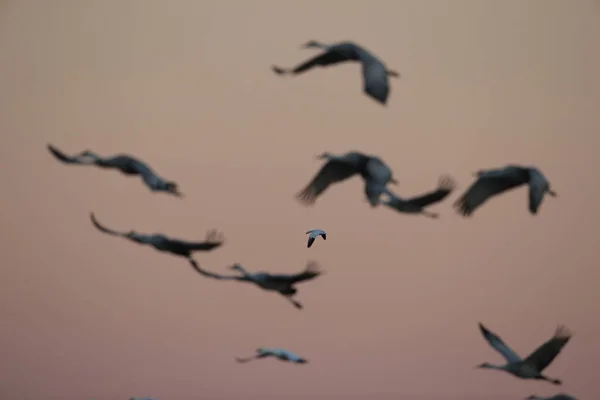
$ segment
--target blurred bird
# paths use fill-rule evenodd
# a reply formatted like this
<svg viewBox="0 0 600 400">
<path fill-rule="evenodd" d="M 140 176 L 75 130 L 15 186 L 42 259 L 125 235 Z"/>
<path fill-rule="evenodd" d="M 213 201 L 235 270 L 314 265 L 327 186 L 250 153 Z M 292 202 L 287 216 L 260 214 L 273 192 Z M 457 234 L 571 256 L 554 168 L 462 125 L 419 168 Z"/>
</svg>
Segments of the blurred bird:
<svg viewBox="0 0 600 400">
<path fill-rule="evenodd" d="M 191 260 L 191 265 L 197 272 L 206 277 L 221 280 L 234 280 L 253 283 L 264 290 L 271 291 L 276 291 L 293 304 L 296 308 L 301 309 L 303 308 L 302 304 L 291 298 L 297 293 L 297 289 L 293 286 L 298 283 L 314 279 L 321 274 L 318 263 L 313 261 L 308 262 L 306 268 L 303 272 L 295 274 L 273 274 L 262 272 L 251 273 L 245 270 L 244 267 L 237 263 L 231 266 L 230 269 L 238 271 L 243 275 L 239 276 L 230 276 L 222 275 L 210 272 L 200 267 L 195 261 Z"/>
<path fill-rule="evenodd" d="M 122 154 L 110 157 L 101 157 L 88 150 L 82 152 L 76 155 L 72 156 L 67 155 L 52 145 L 47 143 L 47 148 L 54 157 L 63 163 L 68 164 L 93 165 L 103 168 L 110 169 L 115 169 L 126 175 L 140 175 L 143 181 L 152 192 L 165 192 L 183 198 L 183 194 L 179 192 L 177 183 L 163 179 L 159 176 L 146 164 L 130 155 Z"/>
<path fill-rule="evenodd" d="M 432 218 L 438 218 L 439 214 L 426 211 L 424 207 L 440 202 L 448 196 L 455 189 L 455 182 L 451 177 L 443 176 L 439 179 L 438 188 L 433 191 L 414 197 L 406 199 L 403 199 L 388 190 L 388 200 L 381 202 L 385 205 L 390 208 L 402 213 L 419 214 Z"/>
<path fill-rule="evenodd" d="M 576 398 L 566 394 L 557 394 L 553 396 L 549 397 L 543 397 L 535 395 L 531 395 L 524 400 L 577 400 Z"/>
<path fill-rule="evenodd" d="M 304 189 L 296 196 L 300 202 L 307 206 L 314 205 L 318 197 L 332 184 L 343 181 L 357 174 L 361 175 L 365 183 L 364 190 L 367 199 L 372 207 L 377 206 L 381 195 L 387 192 L 387 183 L 397 184 L 398 182 L 393 178 L 391 169 L 378 157 L 361 153 L 360 152 L 352 151 L 339 156 L 332 155 L 326 151 L 316 158 L 328 160 L 327 161 Z"/>
<path fill-rule="evenodd" d="M 274 357 L 280 360 L 293 363 L 300 364 L 304 364 L 308 363 L 308 361 L 287 350 L 276 348 L 265 348 L 261 347 L 261 348 L 256 349 L 256 355 L 249 357 L 245 358 L 241 358 L 237 357 L 236 361 L 240 363 L 245 363 L 256 359 L 260 359 L 268 357 Z"/>
<path fill-rule="evenodd" d="M 128 232 L 121 232 L 109 229 L 100 224 L 93 213 L 90 213 L 90 217 L 93 224 L 98 230 L 104 233 L 115 236 L 123 237 L 139 244 L 152 246 L 158 251 L 170 253 L 177 256 L 181 256 L 186 258 L 191 262 L 195 262 L 191 253 L 198 251 L 210 251 L 221 246 L 224 242 L 224 237 L 215 230 L 209 231 L 206 236 L 205 241 L 201 242 L 193 242 L 170 238 L 162 234 L 144 234 L 138 233 L 132 230 Z"/>
<path fill-rule="evenodd" d="M 308 240 L 307 247 L 310 248 L 316 239 L 320 236 L 325 240 L 326 240 L 326 232 L 322 230 L 318 229 L 313 229 L 315 230 L 310 230 L 306 232 L 306 234 L 310 234 Z"/>
<path fill-rule="evenodd" d="M 553 337 L 540 346 L 532 353 L 523 360 L 498 336 L 494 333 L 488 330 L 483 324 L 479 323 L 479 327 L 484 337 L 493 348 L 501 354 L 508 362 L 504 365 L 494 365 L 486 362 L 477 366 L 477 368 L 483 368 L 501 370 L 505 371 L 517 377 L 524 379 L 544 380 L 559 386 L 562 382 L 560 380 L 546 377 L 541 372 L 550 364 L 568 342 L 572 335 L 564 326 L 559 326 L 556 331 Z"/>
<path fill-rule="evenodd" d="M 366 49 L 352 42 L 342 42 L 329 45 L 321 43 L 317 41 L 311 40 L 304 44 L 302 48 L 316 48 L 323 49 L 324 52 L 293 68 L 284 68 L 276 66 L 272 66 L 273 71 L 280 75 L 291 74 L 295 75 L 300 74 L 317 66 L 324 67 L 348 61 L 356 61 L 362 63 L 363 87 L 364 93 L 382 105 L 386 105 L 390 90 L 388 76 L 395 77 L 401 77 L 396 71 L 388 70 L 382 61 Z"/>
<path fill-rule="evenodd" d="M 546 192 L 553 197 L 557 196 L 556 192 L 550 189 L 550 184 L 540 170 L 534 167 L 527 167 L 515 165 L 509 165 L 503 168 L 487 170 L 481 170 L 473 174 L 478 178 L 456 202 L 454 205 L 463 216 L 470 216 L 473 212 L 490 198 L 501 193 L 525 184 L 529 184 L 529 210 L 531 214 L 536 215 Z"/>
</svg>

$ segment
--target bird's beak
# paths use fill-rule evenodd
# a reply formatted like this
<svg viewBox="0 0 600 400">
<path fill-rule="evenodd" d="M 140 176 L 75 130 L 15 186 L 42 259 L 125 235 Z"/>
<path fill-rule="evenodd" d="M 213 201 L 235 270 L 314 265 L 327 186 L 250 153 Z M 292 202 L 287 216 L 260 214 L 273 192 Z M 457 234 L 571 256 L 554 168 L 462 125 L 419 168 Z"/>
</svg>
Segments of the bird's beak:
<svg viewBox="0 0 600 400">
<path fill-rule="evenodd" d="M 395 185 L 398 185 L 398 181 L 394 178 L 391 178 L 389 182 Z"/>
<path fill-rule="evenodd" d="M 553 197 L 557 197 L 557 193 L 555 191 L 551 190 L 549 190 L 548 193 L 550 195 Z"/>
</svg>

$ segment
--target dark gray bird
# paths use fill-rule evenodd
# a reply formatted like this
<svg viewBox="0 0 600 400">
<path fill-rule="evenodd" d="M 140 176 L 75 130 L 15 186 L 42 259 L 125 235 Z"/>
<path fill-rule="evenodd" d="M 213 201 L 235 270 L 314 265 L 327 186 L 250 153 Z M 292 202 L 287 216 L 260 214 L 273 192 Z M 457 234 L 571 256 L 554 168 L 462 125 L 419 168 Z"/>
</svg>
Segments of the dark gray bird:
<svg viewBox="0 0 600 400">
<path fill-rule="evenodd" d="M 362 63 L 363 89 L 366 94 L 381 104 L 386 105 L 390 90 L 388 76 L 395 77 L 400 77 L 400 74 L 395 71 L 387 69 L 385 65 L 380 59 L 364 48 L 354 43 L 347 41 L 329 45 L 321 43 L 317 41 L 311 40 L 304 44 L 302 48 L 319 48 L 324 50 L 324 52 L 293 68 L 286 69 L 276 66 L 272 66 L 273 71 L 280 75 L 289 74 L 300 74 L 316 66 L 324 67 L 348 61 L 356 61 Z"/>
<path fill-rule="evenodd" d="M 321 274 L 318 263 L 314 261 L 308 261 L 305 271 L 295 274 L 273 274 L 262 272 L 251 273 L 245 270 L 244 267 L 236 263 L 229 268 L 238 271 L 242 275 L 222 275 L 210 272 L 205 270 L 192 260 L 190 260 L 192 266 L 197 272 L 206 277 L 221 280 L 234 280 L 242 282 L 250 282 L 265 290 L 277 292 L 293 304 L 296 308 L 301 309 L 303 308 L 302 304 L 296 301 L 292 297 L 298 292 L 294 286 L 298 283 L 314 279 Z"/>
<path fill-rule="evenodd" d="M 139 244 L 152 246 L 158 251 L 170 253 L 177 256 L 185 257 L 191 262 L 196 262 L 191 255 L 197 251 L 211 251 L 221 246 L 224 242 L 224 237 L 215 230 L 209 231 L 206 236 L 205 241 L 201 242 L 193 242 L 170 238 L 162 234 L 144 234 L 138 233 L 132 230 L 128 232 L 121 232 L 110 229 L 100 224 L 93 213 L 90 213 L 90 217 L 93 224 L 98 230 L 104 233 L 115 236 L 123 237 Z"/>
<path fill-rule="evenodd" d="M 306 232 L 306 234 L 310 234 L 308 240 L 307 244 L 307 248 L 310 248 L 316 239 L 320 236 L 325 240 L 326 240 L 326 232 L 320 229 L 314 229 Z"/>
<path fill-rule="evenodd" d="M 67 155 L 52 145 L 47 143 L 47 148 L 54 157 L 60 161 L 67 164 L 92 165 L 108 169 L 116 169 L 126 175 L 140 175 L 143 181 L 152 192 L 165 192 L 180 197 L 184 196 L 179 190 L 176 182 L 166 180 L 157 175 L 147 164 L 129 155 L 123 154 L 107 157 L 101 157 L 88 150 L 72 156 Z"/>
<path fill-rule="evenodd" d="M 486 362 L 477 366 L 477 368 L 482 368 L 502 370 L 522 379 L 544 380 L 559 386 L 562 382 L 560 380 L 547 377 L 542 374 L 543 370 L 550 364 L 568 342 L 572 335 L 564 326 L 559 326 L 556 331 L 553 337 L 540 346 L 532 353 L 523 360 L 497 335 L 486 328 L 483 324 L 479 323 L 479 327 L 481 332 L 490 345 L 506 359 L 507 363 L 503 365 L 494 365 Z"/>
<path fill-rule="evenodd" d="M 365 183 L 364 189 L 366 197 L 369 202 L 373 207 L 378 205 L 380 196 L 384 193 L 387 193 L 387 183 L 397 184 L 398 182 L 393 178 L 391 169 L 378 157 L 354 151 L 344 154 L 340 156 L 336 156 L 326 152 L 318 156 L 319 159 L 326 159 L 327 161 L 309 183 L 297 196 L 298 200 L 305 205 L 314 205 L 318 197 L 332 184 L 343 181 L 357 174 L 361 175 Z"/>
<path fill-rule="evenodd" d="M 577 400 L 576 398 L 566 394 L 561 393 L 550 397 L 545 397 L 534 395 L 529 396 L 524 400 Z"/>
<path fill-rule="evenodd" d="M 236 361 L 240 363 L 245 363 L 253 360 L 266 358 L 269 357 L 273 357 L 283 361 L 298 364 L 305 364 L 309 362 L 305 359 L 300 357 L 294 353 L 290 351 L 284 349 L 278 348 L 271 348 L 261 347 L 256 349 L 256 354 L 253 356 L 244 358 L 236 357 Z"/>
<path fill-rule="evenodd" d="M 386 206 L 399 212 L 403 213 L 420 214 L 432 218 L 438 218 L 439 214 L 426 211 L 424 208 L 432 204 L 438 203 L 447 197 L 455 188 L 455 182 L 451 177 L 443 176 L 439 178 L 438 188 L 430 192 L 414 197 L 406 199 L 401 198 L 388 190 L 388 200 L 381 202 Z"/>
<path fill-rule="evenodd" d="M 550 188 L 550 184 L 540 170 L 534 167 L 528 167 L 516 165 L 508 165 L 503 168 L 487 170 L 481 170 L 473 174 L 478 178 L 454 204 L 460 214 L 464 216 L 470 216 L 473 212 L 490 198 L 504 192 L 525 184 L 529 184 L 529 210 L 531 214 L 536 215 L 546 193 L 554 197 L 558 195 Z"/>
</svg>

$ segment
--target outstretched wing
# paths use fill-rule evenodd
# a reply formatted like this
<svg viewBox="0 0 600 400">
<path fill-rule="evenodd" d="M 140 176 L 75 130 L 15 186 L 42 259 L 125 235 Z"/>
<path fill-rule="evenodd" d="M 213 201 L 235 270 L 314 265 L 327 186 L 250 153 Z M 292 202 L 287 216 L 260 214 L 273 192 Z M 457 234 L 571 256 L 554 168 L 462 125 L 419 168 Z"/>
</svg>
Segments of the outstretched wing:
<svg viewBox="0 0 600 400">
<path fill-rule="evenodd" d="M 78 156 L 71 156 L 67 155 L 51 144 L 47 144 L 47 148 L 54 157 L 60 161 L 64 163 L 71 164 L 83 164 L 88 163 L 84 157 Z"/>
<path fill-rule="evenodd" d="M 531 168 L 529 172 L 529 200 L 528 205 L 529 210 L 532 214 L 536 214 L 543 200 L 545 194 L 548 187 L 548 181 L 540 171 L 535 168 Z"/>
<path fill-rule="evenodd" d="M 205 277 L 210 278 L 221 280 L 233 280 L 244 281 L 243 277 L 239 276 L 229 275 L 222 275 L 211 272 L 201 268 L 199 264 L 195 260 L 191 259 L 189 261 L 193 269 L 201 275 Z"/>
<path fill-rule="evenodd" d="M 169 239 L 170 244 L 177 247 L 184 248 L 191 251 L 209 251 L 219 247 L 225 243 L 224 235 L 216 230 L 210 230 L 206 236 L 205 241 L 201 242 L 197 242 L 187 241 L 176 239 Z"/>
<path fill-rule="evenodd" d="M 96 218 L 93 212 L 90 213 L 90 218 L 94 226 L 100 231 L 107 234 L 117 236 L 125 237 L 128 234 L 125 232 L 123 232 L 112 230 L 100 224 L 98 220 Z"/>
<path fill-rule="evenodd" d="M 296 197 L 305 205 L 313 205 L 317 199 L 330 185 L 350 178 L 358 172 L 355 166 L 346 162 L 335 160 L 331 160 L 326 163 L 313 178 L 310 182 Z"/>
<path fill-rule="evenodd" d="M 572 336 L 565 326 L 559 326 L 556 331 L 553 337 L 540 346 L 523 361 L 528 364 L 535 367 L 538 372 L 542 372 L 554 359 L 568 342 Z"/>
<path fill-rule="evenodd" d="M 349 60 L 347 56 L 333 50 L 329 50 L 318 55 L 304 62 L 293 68 L 290 72 L 294 74 L 300 74 L 313 68 L 317 66 L 324 67 L 332 65 Z M 282 69 L 273 65 L 273 69 L 276 73 L 280 73 Z"/>
<path fill-rule="evenodd" d="M 313 279 L 322 274 L 320 267 L 318 263 L 314 261 L 308 261 L 306 268 L 303 272 L 296 274 L 269 274 L 268 280 L 272 282 L 279 282 L 286 283 L 291 285 L 297 283 Z"/>
<path fill-rule="evenodd" d="M 433 191 L 414 197 L 404 200 L 406 202 L 416 206 L 420 208 L 439 202 L 446 198 L 454 189 L 456 186 L 454 181 L 451 177 L 447 176 L 442 176 L 439 181 L 437 189 Z"/>
<path fill-rule="evenodd" d="M 454 205 L 463 216 L 469 216 L 479 207 L 490 198 L 501 193 L 519 186 L 523 184 L 527 181 L 518 170 L 512 169 L 506 169 L 491 171 L 479 177 L 455 203 Z"/>
<path fill-rule="evenodd" d="M 499 336 L 489 330 L 481 323 L 479 323 L 479 327 L 484 337 L 492 347 L 500 353 L 509 363 L 513 363 L 520 362 L 521 358 L 507 345 L 504 342 Z"/>
</svg>

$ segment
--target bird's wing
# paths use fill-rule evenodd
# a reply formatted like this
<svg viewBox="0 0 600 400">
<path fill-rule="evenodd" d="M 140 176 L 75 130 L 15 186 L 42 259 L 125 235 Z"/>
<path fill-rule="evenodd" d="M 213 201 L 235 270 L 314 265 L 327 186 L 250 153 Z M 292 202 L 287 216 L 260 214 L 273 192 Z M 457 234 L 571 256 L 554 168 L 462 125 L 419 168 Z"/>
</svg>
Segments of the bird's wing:
<svg viewBox="0 0 600 400">
<path fill-rule="evenodd" d="M 310 235 L 307 243 L 307 247 L 310 248 L 314 242 L 315 241 L 315 237 L 311 235 L 311 237 Z"/>
<path fill-rule="evenodd" d="M 323 232 L 320 234 L 325 241 L 326 239 L 326 234 L 327 233 Z"/>
<path fill-rule="evenodd" d="M 267 279 L 272 282 L 277 282 L 286 283 L 291 285 L 297 283 L 313 279 L 321 274 L 320 268 L 318 263 L 314 261 L 308 261 L 306 268 L 303 272 L 296 274 L 269 274 Z"/>
<path fill-rule="evenodd" d="M 438 187 L 436 190 L 414 197 L 404 200 L 406 202 L 410 203 L 419 207 L 424 207 L 441 201 L 449 195 L 453 191 L 456 186 L 454 181 L 451 177 L 445 176 L 441 176 L 439 182 Z"/>
<path fill-rule="evenodd" d="M 47 148 L 54 157 L 60 161 L 64 163 L 71 164 L 84 164 L 89 163 L 85 157 L 77 156 L 71 156 L 67 155 L 61 151 L 57 148 L 50 144 L 47 144 Z"/>
<path fill-rule="evenodd" d="M 206 236 L 205 241 L 201 242 L 197 242 L 187 241 L 176 239 L 168 239 L 174 246 L 178 246 L 184 248 L 195 251 L 209 251 L 219 247 L 224 244 L 224 236 L 216 230 L 210 230 Z"/>
<path fill-rule="evenodd" d="M 390 91 L 389 80 L 387 70 L 381 62 L 372 60 L 368 62 L 362 62 L 363 90 L 367 94 L 381 103 L 386 104 Z"/>
<path fill-rule="evenodd" d="M 556 331 L 553 337 L 540 346 L 523 361 L 528 364 L 534 366 L 538 372 L 542 372 L 554 359 L 571 338 L 571 333 L 563 326 L 559 326 Z"/>
<path fill-rule="evenodd" d="M 124 237 L 128 233 L 112 230 L 100 224 L 98 220 L 96 218 L 93 212 L 90 213 L 90 218 L 94 226 L 99 230 L 104 233 L 111 235 Z"/>
<path fill-rule="evenodd" d="M 336 160 L 331 160 L 326 163 L 313 178 L 310 182 L 301 192 L 297 194 L 297 198 L 306 205 L 311 205 L 315 203 L 318 196 L 320 196 L 331 184 L 345 180 L 355 175 L 358 171 L 352 164 Z"/>
<path fill-rule="evenodd" d="M 507 345 L 504 342 L 499 336 L 489 330 L 481 323 L 479 323 L 479 327 L 484 337 L 492 347 L 500 353 L 509 363 L 513 363 L 520 362 L 521 358 Z"/>
<path fill-rule="evenodd" d="M 230 275 L 222 275 L 211 272 L 201 268 L 199 264 L 193 260 L 190 260 L 190 263 L 193 269 L 201 275 L 205 277 L 220 280 L 230 280 L 245 281 L 244 277 L 240 276 Z"/>
<path fill-rule="evenodd" d="M 462 215 L 467 216 L 472 214 L 473 212 L 490 198 L 503 192 L 517 187 L 523 184 L 525 181 L 513 179 L 510 175 L 508 176 L 503 175 L 493 176 L 486 175 L 478 178 L 454 204 L 454 205 Z"/>
<path fill-rule="evenodd" d="M 548 182 L 544 176 L 539 171 L 535 169 L 531 169 L 529 173 L 530 174 L 529 183 L 529 209 L 532 214 L 536 214 L 543 200 L 546 190 L 548 186 Z"/>
<path fill-rule="evenodd" d="M 302 63 L 293 69 L 292 71 L 294 74 L 298 74 L 308 70 L 316 66 L 324 67 L 336 64 L 348 60 L 348 57 L 340 53 L 333 50 L 329 50 L 318 55 Z"/>
</svg>

